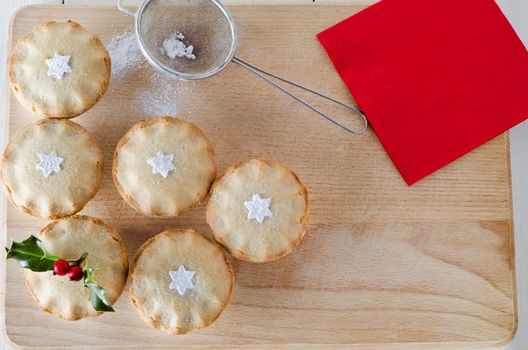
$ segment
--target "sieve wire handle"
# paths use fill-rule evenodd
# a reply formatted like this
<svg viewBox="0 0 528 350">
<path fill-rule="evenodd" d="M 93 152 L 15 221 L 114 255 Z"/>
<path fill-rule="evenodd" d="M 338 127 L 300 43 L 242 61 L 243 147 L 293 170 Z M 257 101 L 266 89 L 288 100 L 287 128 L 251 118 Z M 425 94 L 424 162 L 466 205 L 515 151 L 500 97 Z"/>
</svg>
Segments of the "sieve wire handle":
<svg viewBox="0 0 528 350">
<path fill-rule="evenodd" d="M 117 0 L 117 6 L 119 10 L 129 15 L 134 16 L 136 15 L 136 13 L 129 10 L 123 6 L 123 0 Z"/>
<path fill-rule="evenodd" d="M 318 92 L 300 84 L 264 70 L 253 65 L 235 56 L 232 61 L 236 63 L 270 84 L 276 88 L 323 117 L 334 124 L 350 133 L 357 135 L 365 133 L 368 128 L 368 121 L 364 113 L 358 108 Z M 297 87 L 303 90 L 318 96 L 346 108 L 360 115 L 363 121 L 363 126 L 360 130 L 355 130 L 345 125 L 337 120 L 311 105 L 296 95 L 276 83 L 267 77 L 271 77 L 293 86 Z"/>
</svg>

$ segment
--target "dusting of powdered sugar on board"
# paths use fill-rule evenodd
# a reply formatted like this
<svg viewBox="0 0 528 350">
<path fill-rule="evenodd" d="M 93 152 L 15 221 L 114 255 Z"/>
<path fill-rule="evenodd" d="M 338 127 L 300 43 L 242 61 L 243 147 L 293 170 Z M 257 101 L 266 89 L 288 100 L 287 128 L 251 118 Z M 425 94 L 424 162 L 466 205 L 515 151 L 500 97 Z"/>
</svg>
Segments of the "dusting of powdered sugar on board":
<svg viewBox="0 0 528 350">
<path fill-rule="evenodd" d="M 177 116 L 181 102 L 185 99 L 189 88 L 194 82 L 182 81 L 160 72 L 153 68 L 143 56 L 139 47 L 135 33 L 132 29 L 116 33 L 107 47 L 112 60 L 112 77 L 109 89 L 117 94 L 126 87 L 135 93 L 133 100 L 127 104 L 124 113 L 141 113 L 142 117 L 154 117 L 162 115 L 168 115 Z M 139 87 L 138 82 L 143 82 Z"/>
<path fill-rule="evenodd" d="M 112 78 L 115 79 L 119 78 L 125 74 L 143 61 L 142 55 L 138 45 L 135 33 L 131 31 L 127 31 L 116 35 L 115 35 L 110 43 L 107 47 L 111 57 L 112 67 Z"/>
</svg>

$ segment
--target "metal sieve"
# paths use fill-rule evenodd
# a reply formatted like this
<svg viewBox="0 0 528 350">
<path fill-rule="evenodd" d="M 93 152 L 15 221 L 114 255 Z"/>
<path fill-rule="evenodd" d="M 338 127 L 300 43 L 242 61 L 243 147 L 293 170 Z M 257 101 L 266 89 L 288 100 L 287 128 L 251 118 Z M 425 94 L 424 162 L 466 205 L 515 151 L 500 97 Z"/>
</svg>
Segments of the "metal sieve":
<svg viewBox="0 0 528 350">
<path fill-rule="evenodd" d="M 356 107 L 337 100 L 300 84 L 259 68 L 235 56 L 237 37 L 236 29 L 234 21 L 228 10 L 217 0 L 143 0 L 136 13 L 125 8 L 122 4 L 123 0 L 117 0 L 117 8 L 127 14 L 135 17 L 135 29 L 141 51 L 148 61 L 155 67 L 160 70 L 183 80 L 193 80 L 207 78 L 221 71 L 231 61 L 236 63 L 270 84 L 334 124 L 355 135 L 364 133 L 368 127 L 368 122 L 363 112 Z M 326 114 L 275 82 L 270 78 L 273 78 L 335 103 L 356 113 L 361 117 L 364 124 L 361 129 L 355 130 Z M 174 59 L 169 57 L 163 49 L 163 42 L 175 32 L 184 33 L 186 40 L 193 45 L 193 51 L 195 59 L 178 58 Z"/>
</svg>

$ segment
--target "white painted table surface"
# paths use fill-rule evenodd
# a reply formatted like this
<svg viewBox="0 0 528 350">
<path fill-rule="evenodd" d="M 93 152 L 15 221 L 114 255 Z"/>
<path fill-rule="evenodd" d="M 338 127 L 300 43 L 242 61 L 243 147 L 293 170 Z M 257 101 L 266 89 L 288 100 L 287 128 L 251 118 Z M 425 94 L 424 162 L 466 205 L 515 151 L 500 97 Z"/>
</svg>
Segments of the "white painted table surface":
<svg viewBox="0 0 528 350">
<path fill-rule="evenodd" d="M 518 329 L 513 341 L 502 348 L 504 350 L 523 350 L 528 349 L 528 120 L 512 129 L 510 133 L 511 163 L 513 201 L 514 217 L 515 245 L 517 285 L 518 311 Z M 115 0 L 0 0 L 0 73 L 0 145 L 4 146 L 4 129 L 6 85 L 7 40 L 10 20 L 15 11 L 21 7 L 30 4 L 115 4 Z M 528 48 L 528 0 L 496 0 L 524 43 Z M 293 3 L 312 3 L 312 0 L 225 0 L 225 3 L 266 3 L 291 1 Z M 0 336 L 0 346 L 6 349 L 12 349 L 5 337 L 3 304 L 0 309 L 0 322 L 2 329 Z M 317 2 L 340 3 L 366 3 L 362 0 L 317 0 Z M 0 197 L 0 215 L 4 216 L 6 203 L 1 192 Z M 5 267 L 4 260 L 0 258 L 0 279 L 3 280 Z M 2 295 L 6 292 L 2 283 L 0 291 Z M 5 234 L 5 225 L 0 230 L 0 235 Z M 126 3 L 134 4 L 140 1 L 131 1 Z M 5 222 L 4 218 L 0 216 L 0 222 Z"/>
</svg>

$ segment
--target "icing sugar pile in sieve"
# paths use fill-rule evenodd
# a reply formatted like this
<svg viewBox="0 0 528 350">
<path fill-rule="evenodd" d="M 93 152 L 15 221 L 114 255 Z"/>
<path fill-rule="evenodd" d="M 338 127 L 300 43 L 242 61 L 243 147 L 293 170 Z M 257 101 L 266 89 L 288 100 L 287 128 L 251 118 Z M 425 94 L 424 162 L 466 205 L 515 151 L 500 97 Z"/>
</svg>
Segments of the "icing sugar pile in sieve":
<svg viewBox="0 0 528 350">
<path fill-rule="evenodd" d="M 193 54 L 194 46 L 190 45 L 187 46 L 184 42 L 185 36 L 180 32 L 173 32 L 168 38 L 164 40 L 161 50 L 162 54 L 166 54 L 169 58 L 174 59 L 177 57 L 184 57 L 193 60 L 197 57 Z"/>
<path fill-rule="evenodd" d="M 110 54 L 112 62 L 112 78 L 110 87 L 113 91 L 117 92 L 125 87 L 134 92 L 135 96 L 131 103 L 127 103 L 127 107 L 133 112 L 139 111 L 143 115 L 140 117 L 153 117 L 163 115 L 169 115 L 176 116 L 178 109 L 177 102 L 185 99 L 190 82 L 183 82 L 155 70 L 146 60 L 143 56 L 138 45 L 134 30 L 129 30 L 124 32 L 116 34 L 112 39 L 107 48 Z"/>
</svg>

